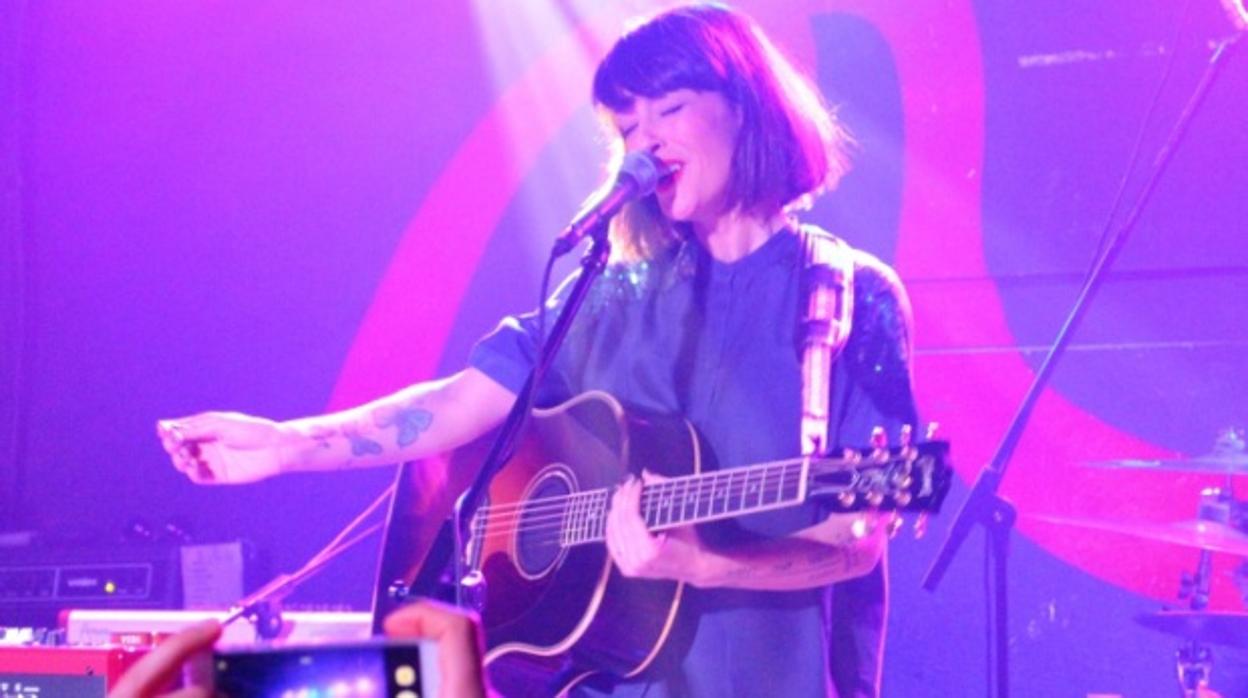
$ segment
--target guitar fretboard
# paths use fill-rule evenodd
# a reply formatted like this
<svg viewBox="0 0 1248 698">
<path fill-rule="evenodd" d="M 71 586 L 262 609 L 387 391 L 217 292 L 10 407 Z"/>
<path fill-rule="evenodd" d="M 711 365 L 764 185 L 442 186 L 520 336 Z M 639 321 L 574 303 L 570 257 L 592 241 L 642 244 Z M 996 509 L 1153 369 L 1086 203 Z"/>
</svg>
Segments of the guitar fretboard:
<svg viewBox="0 0 1248 698">
<path fill-rule="evenodd" d="M 807 491 L 807 464 L 799 459 L 683 477 L 645 484 L 641 498 L 641 513 L 649 531 L 659 531 L 685 525 L 708 522 L 745 514 L 792 506 L 805 500 Z M 598 489 L 574 494 L 566 498 L 560 537 L 561 544 L 567 546 L 604 541 L 606 518 L 612 490 Z"/>
</svg>

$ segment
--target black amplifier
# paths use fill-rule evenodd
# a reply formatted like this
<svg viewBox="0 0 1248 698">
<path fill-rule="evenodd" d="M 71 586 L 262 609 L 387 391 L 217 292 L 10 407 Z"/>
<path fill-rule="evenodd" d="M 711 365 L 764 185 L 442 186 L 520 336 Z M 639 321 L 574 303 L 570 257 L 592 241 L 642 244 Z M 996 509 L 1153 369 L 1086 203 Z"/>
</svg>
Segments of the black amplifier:
<svg viewBox="0 0 1248 698">
<path fill-rule="evenodd" d="M 174 544 L 119 544 L 111 546 L 71 547 L 49 547 L 37 546 L 0 549 L 0 626 L 19 627 L 56 627 L 60 610 L 72 608 L 176 609 L 182 607 L 181 548 Z"/>
</svg>

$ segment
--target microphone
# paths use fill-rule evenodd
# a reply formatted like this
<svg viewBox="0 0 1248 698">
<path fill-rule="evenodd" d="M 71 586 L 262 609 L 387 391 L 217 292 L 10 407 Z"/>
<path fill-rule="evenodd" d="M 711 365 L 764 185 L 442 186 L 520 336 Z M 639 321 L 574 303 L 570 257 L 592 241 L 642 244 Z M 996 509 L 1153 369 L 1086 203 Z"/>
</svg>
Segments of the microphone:
<svg viewBox="0 0 1248 698">
<path fill-rule="evenodd" d="M 628 153 L 621 164 L 614 183 L 606 193 L 584 206 L 581 211 L 556 239 L 552 252 L 553 257 L 562 256 L 573 249 L 585 236 L 617 214 L 623 206 L 652 193 L 660 180 L 671 171 L 649 151 L 638 150 Z"/>
</svg>

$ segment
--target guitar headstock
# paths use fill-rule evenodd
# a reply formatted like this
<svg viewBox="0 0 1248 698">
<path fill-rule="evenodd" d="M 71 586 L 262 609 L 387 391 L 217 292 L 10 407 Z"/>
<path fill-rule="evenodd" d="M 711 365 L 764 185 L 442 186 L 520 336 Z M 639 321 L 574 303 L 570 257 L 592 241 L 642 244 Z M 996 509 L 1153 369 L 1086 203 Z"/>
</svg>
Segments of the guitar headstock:
<svg viewBox="0 0 1248 698">
<path fill-rule="evenodd" d="M 877 436 L 873 435 L 874 445 L 858 449 L 845 449 L 840 455 L 812 461 L 809 480 L 809 496 L 827 500 L 836 511 L 848 512 L 872 509 L 881 510 L 916 511 L 934 513 L 938 511 L 950 487 L 952 470 L 948 462 L 949 443 L 944 441 L 929 441 L 915 444 L 905 443 L 890 448 Z"/>
</svg>

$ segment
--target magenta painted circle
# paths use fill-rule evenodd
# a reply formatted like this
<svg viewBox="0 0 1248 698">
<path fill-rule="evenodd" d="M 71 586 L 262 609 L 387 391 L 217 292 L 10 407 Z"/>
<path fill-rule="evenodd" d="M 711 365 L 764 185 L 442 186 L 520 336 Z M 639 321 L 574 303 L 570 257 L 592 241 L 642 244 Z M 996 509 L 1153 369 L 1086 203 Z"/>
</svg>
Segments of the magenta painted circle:
<svg viewBox="0 0 1248 698">
<path fill-rule="evenodd" d="M 904 9 L 871 0 L 768 2 L 739 3 L 805 66 L 814 64 L 809 17 L 824 12 L 853 13 L 875 26 L 891 47 L 900 86 L 906 149 L 896 261 L 899 272 L 910 282 L 920 354 L 916 364 L 917 387 L 925 415 L 943 422 L 942 437 L 952 441 L 960 474 L 969 479 L 991 455 L 1034 373 L 1018 353 L 923 352 L 924 347 L 1015 346 L 1001 300 L 985 266 L 980 220 L 985 98 L 978 29 L 970 0 L 909 2 Z M 589 46 L 600 55 L 624 22 L 613 10 L 601 10 L 554 43 L 500 94 L 447 164 L 408 225 L 354 341 L 334 391 L 331 408 L 353 404 L 434 374 L 472 274 L 506 207 L 555 133 L 584 103 L 591 68 L 583 60 Z M 1108 533 L 1040 524 L 1026 518 L 1028 512 L 1123 519 L 1147 512 L 1157 521 L 1189 517 L 1196 493 L 1208 480 L 1088 469 L 1078 465 L 1087 460 L 1166 455 L 1163 451 L 1110 425 L 1050 390 L 1043 397 L 1002 489 L 1024 515 L 1018 530 L 1062 559 L 1121 586 L 1159 598 L 1171 597 L 1179 569 L 1188 562 L 1182 549 Z M 540 99 L 548 115 L 517 132 L 516 114 Z M 1235 595 L 1227 581 L 1214 589 L 1215 606 L 1228 606 Z M 483 182 L 479 166 L 491 162 L 491 178 Z M 412 298 L 437 299 L 424 305 L 411 303 Z"/>
</svg>

